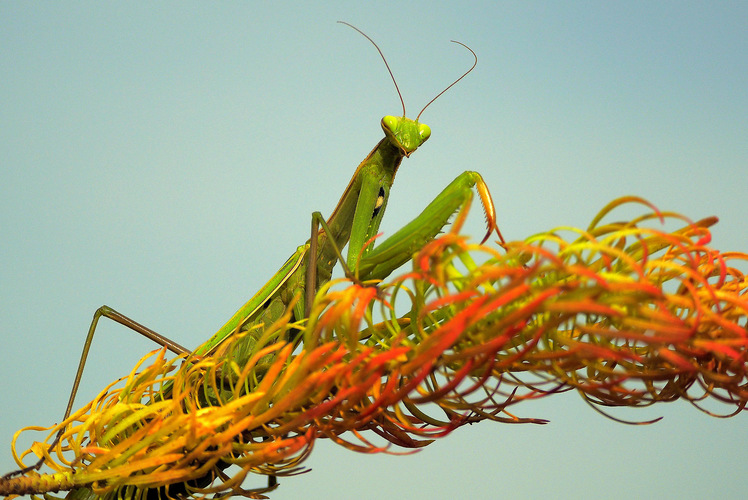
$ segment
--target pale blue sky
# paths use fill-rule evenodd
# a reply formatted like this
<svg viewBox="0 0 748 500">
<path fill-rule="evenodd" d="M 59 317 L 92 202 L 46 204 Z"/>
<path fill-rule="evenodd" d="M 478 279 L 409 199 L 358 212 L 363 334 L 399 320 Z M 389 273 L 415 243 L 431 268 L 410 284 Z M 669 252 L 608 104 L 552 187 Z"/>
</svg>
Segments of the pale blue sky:
<svg viewBox="0 0 748 500">
<path fill-rule="evenodd" d="M 364 38 L 334 21 L 346 19 L 378 41 L 397 78 L 411 116 L 471 63 L 470 55 L 448 40 L 457 38 L 479 54 L 477 70 L 433 104 L 421 117 L 432 129 L 432 139 L 400 167 L 382 229 L 391 235 L 464 169 L 479 170 L 493 191 L 504 236 L 513 240 L 559 225 L 584 225 L 613 197 L 632 193 L 695 218 L 717 214 L 714 247 L 748 251 L 746 196 L 748 189 L 748 2 L 627 2 L 612 6 L 598 2 L 409 2 L 356 5 L 351 2 L 198 4 L 186 2 L 147 7 L 108 3 L 0 3 L 0 128 L 1 330 L 3 343 L 0 437 L 0 473 L 13 469 L 9 446 L 14 431 L 25 425 L 53 424 L 61 417 L 91 314 L 105 303 L 191 348 L 207 338 L 259 287 L 308 236 L 310 213 L 331 211 L 356 166 L 380 138 L 380 116 L 401 111 L 382 61 Z M 748 439 L 745 414 L 729 420 L 711 419 L 682 402 L 615 414 L 630 419 L 666 418 L 655 426 L 623 426 L 599 416 L 572 393 L 513 408 L 515 414 L 551 419 L 545 427 L 484 423 L 465 428 L 409 457 L 359 455 L 320 440 L 306 464 L 313 472 L 284 480 L 272 498 L 548 498 L 737 498 L 744 492 Z M 78 402 L 83 403 L 107 383 L 126 372 L 152 344 L 105 321 L 94 344 Z M 482 218 L 477 214 L 469 230 L 478 235 Z"/>
</svg>

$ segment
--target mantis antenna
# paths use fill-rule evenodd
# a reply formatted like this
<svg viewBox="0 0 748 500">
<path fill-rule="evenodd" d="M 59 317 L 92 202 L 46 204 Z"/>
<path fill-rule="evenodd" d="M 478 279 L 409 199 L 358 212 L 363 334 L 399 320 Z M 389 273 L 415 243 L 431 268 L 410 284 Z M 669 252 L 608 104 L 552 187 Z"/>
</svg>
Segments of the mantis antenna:
<svg viewBox="0 0 748 500">
<path fill-rule="evenodd" d="M 470 47 L 463 43 L 452 39 L 451 42 L 456 43 L 464 47 L 471 52 L 474 58 L 474 63 L 468 70 L 443 90 L 427 103 L 420 111 L 415 121 L 418 122 L 421 115 L 425 110 L 429 106 L 437 99 L 471 72 L 476 67 L 478 59 L 476 54 Z M 379 53 L 384 62 L 394 84 L 402 105 L 403 113 L 404 118 L 406 114 L 406 110 L 404 101 L 394 76 L 380 48 L 371 38 L 358 28 L 344 21 L 338 21 L 338 23 L 346 25 L 355 30 L 372 43 Z"/>
<path fill-rule="evenodd" d="M 342 21 L 337 22 L 350 27 L 358 32 L 368 40 L 372 43 L 379 53 L 384 62 L 394 84 L 402 105 L 403 113 L 404 117 L 406 113 L 405 104 L 397 83 L 393 74 L 386 60 L 386 59 L 378 45 L 367 35 L 362 31 L 356 27 L 346 22 Z"/>
<path fill-rule="evenodd" d="M 425 105 L 419 113 L 415 121 L 418 122 L 419 119 L 424 110 L 430 105 L 439 97 L 456 84 L 466 76 L 476 67 L 478 59 L 476 54 L 470 47 L 463 43 L 455 40 L 451 40 L 451 42 L 456 43 L 464 47 L 471 52 L 474 57 L 474 62 L 472 66 L 463 74 L 438 94 L 431 100 Z"/>
</svg>

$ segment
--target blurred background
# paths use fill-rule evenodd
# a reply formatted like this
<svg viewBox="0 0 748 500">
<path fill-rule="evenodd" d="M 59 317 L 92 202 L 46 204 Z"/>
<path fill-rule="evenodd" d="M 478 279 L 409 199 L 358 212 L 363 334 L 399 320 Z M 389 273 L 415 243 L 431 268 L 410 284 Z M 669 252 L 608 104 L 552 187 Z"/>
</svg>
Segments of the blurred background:
<svg viewBox="0 0 748 500">
<path fill-rule="evenodd" d="M 615 197 L 632 193 L 696 219 L 717 214 L 713 247 L 748 252 L 746 209 L 748 144 L 748 5 L 744 2 L 629 2 L 615 5 L 592 2 L 409 2 L 354 5 L 350 2 L 227 2 L 217 6 L 183 1 L 146 6 L 105 3 L 0 3 L 0 292 L 1 378 L 0 473 L 15 469 L 9 448 L 13 433 L 25 425 L 51 425 L 61 419 L 92 312 L 104 303 L 188 347 L 195 347 L 218 329 L 280 266 L 308 236 L 311 211 L 331 212 L 355 168 L 381 138 L 380 117 L 401 112 L 399 100 L 376 50 L 356 32 L 335 22 L 343 19 L 362 29 L 380 45 L 399 83 L 410 117 L 472 64 L 471 54 L 448 40 L 466 42 L 480 57 L 476 70 L 427 109 L 421 120 L 432 127 L 432 139 L 400 167 L 382 228 L 389 235 L 416 215 L 453 178 L 466 169 L 481 171 L 497 202 L 501 230 L 507 239 L 518 239 L 559 225 L 586 226 L 599 209 Z M 484 423 L 463 428 L 412 456 L 361 455 L 321 439 L 305 464 L 312 472 L 283 480 L 272 498 L 551 498 L 740 498 L 744 493 L 748 438 L 745 414 L 726 420 L 709 417 L 683 402 L 612 414 L 632 420 L 665 419 L 652 426 L 627 426 L 608 420 L 589 408 L 574 392 L 512 407 L 519 416 L 551 419 L 545 426 Z M 155 346 L 105 319 L 98 330 L 77 402 L 80 406 Z M 466 232 L 481 237 L 482 216 L 476 207 Z M 263 486 L 265 478 L 253 478 L 245 487 Z"/>
</svg>

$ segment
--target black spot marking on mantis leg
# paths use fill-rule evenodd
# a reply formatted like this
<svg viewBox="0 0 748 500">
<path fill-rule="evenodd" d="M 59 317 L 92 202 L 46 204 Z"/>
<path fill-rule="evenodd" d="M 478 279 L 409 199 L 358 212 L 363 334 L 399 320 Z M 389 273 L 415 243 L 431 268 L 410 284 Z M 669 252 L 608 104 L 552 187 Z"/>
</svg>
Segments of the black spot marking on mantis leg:
<svg viewBox="0 0 748 500">
<path fill-rule="evenodd" d="M 372 219 L 376 217 L 381 209 L 384 203 L 385 192 L 382 186 L 380 189 L 378 195 L 373 212 L 372 217 Z"/>
</svg>

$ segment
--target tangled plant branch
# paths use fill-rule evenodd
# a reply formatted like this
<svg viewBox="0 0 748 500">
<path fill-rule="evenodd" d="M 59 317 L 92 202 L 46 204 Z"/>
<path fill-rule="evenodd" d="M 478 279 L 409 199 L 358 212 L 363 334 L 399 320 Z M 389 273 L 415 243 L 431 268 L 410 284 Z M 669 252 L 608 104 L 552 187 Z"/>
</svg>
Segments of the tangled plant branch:
<svg viewBox="0 0 748 500">
<path fill-rule="evenodd" d="M 297 473 L 317 438 L 327 438 L 358 452 L 388 452 L 420 448 L 466 424 L 486 420 L 513 423 L 544 423 L 543 419 L 519 417 L 508 411 L 524 401 L 573 390 L 607 415 L 606 407 L 640 407 L 683 398 L 709 414 L 705 401 L 721 402 L 727 417 L 744 411 L 748 397 L 748 283 L 742 271 L 748 258 L 745 253 L 717 251 L 709 247 L 711 218 L 693 223 L 676 214 L 661 212 L 642 200 L 627 197 L 610 203 L 585 230 L 562 228 L 508 244 L 504 249 L 470 243 L 465 237 L 448 233 L 423 247 L 413 258 L 411 271 L 376 287 L 336 281 L 319 291 L 308 321 L 294 325 L 287 316 L 262 331 L 237 332 L 234 337 L 255 336 L 243 367 L 233 361 L 248 343 L 227 342 L 211 357 L 189 356 L 166 360 L 162 350 L 148 354 L 129 376 L 109 386 L 95 399 L 50 431 L 48 439 L 15 456 L 20 467 L 28 454 L 42 457 L 55 474 L 32 473 L 0 481 L 0 494 L 22 494 L 71 489 L 114 498 L 143 497 L 158 487 L 162 496 L 199 496 L 225 492 L 259 498 L 267 491 L 241 489 L 246 474 L 285 475 Z M 602 223 L 617 206 L 634 203 L 652 210 L 632 220 Z M 49 443 L 61 428 L 62 441 L 48 454 Z M 664 231 L 663 226 L 678 223 L 675 231 Z"/>
</svg>

